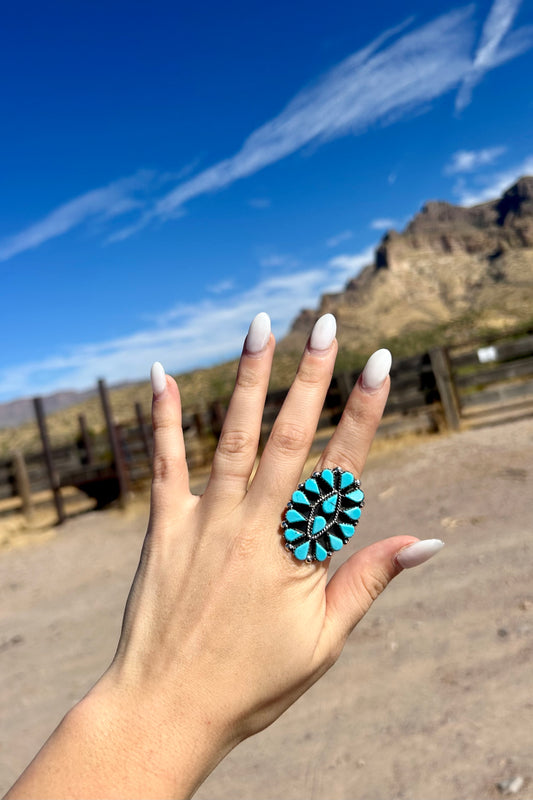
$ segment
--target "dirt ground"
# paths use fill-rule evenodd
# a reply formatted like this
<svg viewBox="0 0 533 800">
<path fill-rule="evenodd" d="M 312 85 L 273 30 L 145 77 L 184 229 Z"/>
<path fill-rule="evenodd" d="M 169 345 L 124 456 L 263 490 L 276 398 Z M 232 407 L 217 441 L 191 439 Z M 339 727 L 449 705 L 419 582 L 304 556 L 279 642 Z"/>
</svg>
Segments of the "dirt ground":
<svg viewBox="0 0 533 800">
<path fill-rule="evenodd" d="M 377 448 L 363 477 L 368 501 L 358 533 L 360 545 L 397 532 L 445 539 L 446 547 L 433 561 L 399 576 L 354 632 L 336 666 L 268 730 L 239 746 L 217 769 L 197 793 L 198 800 L 282 800 L 394 800 L 442 800 L 501 797 L 498 782 L 523 777 L 517 798 L 533 798 L 533 521 L 531 479 L 533 471 L 533 418 L 502 425 Z M 23 537 L 24 545 L 0 550 L 0 793 L 6 790 L 68 708 L 89 688 L 113 656 L 125 600 L 137 561 L 147 517 L 147 505 L 136 503 L 127 511 L 92 512 L 73 519 L 55 532 Z"/>
</svg>

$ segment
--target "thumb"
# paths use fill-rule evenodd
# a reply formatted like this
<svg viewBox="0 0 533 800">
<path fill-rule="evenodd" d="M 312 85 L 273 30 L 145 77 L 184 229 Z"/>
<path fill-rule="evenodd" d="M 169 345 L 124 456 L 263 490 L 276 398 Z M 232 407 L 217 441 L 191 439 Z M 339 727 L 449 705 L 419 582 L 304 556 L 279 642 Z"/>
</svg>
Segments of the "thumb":
<svg viewBox="0 0 533 800">
<path fill-rule="evenodd" d="M 380 541 L 365 548 L 351 556 L 337 571 L 331 579 L 326 590 L 326 619 L 334 640 L 343 642 L 391 580 L 404 569 L 416 566 L 426 561 L 434 555 L 443 547 L 444 543 L 438 539 L 420 540 L 410 536 L 397 536 Z"/>
</svg>

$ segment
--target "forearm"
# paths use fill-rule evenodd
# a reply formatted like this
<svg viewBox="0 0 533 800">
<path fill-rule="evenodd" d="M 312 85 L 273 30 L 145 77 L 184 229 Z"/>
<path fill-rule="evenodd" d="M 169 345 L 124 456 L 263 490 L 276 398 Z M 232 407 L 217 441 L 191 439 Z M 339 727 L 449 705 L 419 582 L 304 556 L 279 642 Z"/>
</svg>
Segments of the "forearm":
<svg viewBox="0 0 533 800">
<path fill-rule="evenodd" d="M 232 746 L 221 746 L 208 724 L 198 725 L 189 709 L 183 711 L 183 728 L 178 719 L 168 720 L 170 714 L 150 706 L 148 702 L 137 703 L 97 686 L 68 713 L 37 755 L 7 794 L 6 800 L 31 797 L 50 798 L 181 798 L 190 797 Z"/>
</svg>

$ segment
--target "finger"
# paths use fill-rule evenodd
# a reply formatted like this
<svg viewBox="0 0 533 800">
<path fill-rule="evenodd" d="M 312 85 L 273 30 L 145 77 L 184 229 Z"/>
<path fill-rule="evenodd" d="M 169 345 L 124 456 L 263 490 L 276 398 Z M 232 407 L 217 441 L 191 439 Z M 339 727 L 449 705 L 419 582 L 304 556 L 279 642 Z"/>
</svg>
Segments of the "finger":
<svg viewBox="0 0 533 800">
<path fill-rule="evenodd" d="M 249 493 L 251 503 L 261 498 L 272 504 L 291 491 L 298 481 L 311 445 L 332 375 L 337 349 L 335 337 L 336 323 L 332 314 L 326 314 L 316 322 L 301 360 L 296 376 L 275 422 L 263 453 Z"/>
<path fill-rule="evenodd" d="M 180 502 L 184 496 L 189 495 L 188 482 L 188 472 L 182 426 L 181 404 L 178 387 L 173 379 L 165 374 L 164 367 L 157 361 L 152 367 L 151 378 L 153 392 L 152 411 L 153 437 L 153 469 L 152 494 L 156 495 L 159 505 L 163 502 L 166 507 L 171 501 Z"/>
<path fill-rule="evenodd" d="M 252 322 L 245 342 L 239 366 L 235 387 L 225 419 L 212 465 L 211 477 L 205 495 L 223 495 L 229 499 L 240 500 L 245 495 L 252 470 L 256 459 L 261 429 L 262 418 L 275 344 L 271 331 L 270 317 L 264 312 L 257 315 Z"/>
<path fill-rule="evenodd" d="M 398 536 L 380 541 L 365 548 L 350 557 L 337 571 L 330 580 L 326 589 L 326 617 L 324 631 L 328 652 L 339 653 L 347 637 L 392 579 L 405 568 L 417 566 L 435 555 L 443 546 L 443 542 L 437 539 L 421 541 L 411 536 Z"/>
<path fill-rule="evenodd" d="M 383 413 L 388 395 L 390 382 L 388 377 L 391 365 L 391 355 L 388 350 L 382 349 L 377 351 L 370 357 L 349 398 L 340 421 L 334 434 L 325 449 L 316 467 L 319 471 L 329 466 L 338 466 L 353 473 L 357 477 L 361 476 L 371 444 Z"/>
</svg>

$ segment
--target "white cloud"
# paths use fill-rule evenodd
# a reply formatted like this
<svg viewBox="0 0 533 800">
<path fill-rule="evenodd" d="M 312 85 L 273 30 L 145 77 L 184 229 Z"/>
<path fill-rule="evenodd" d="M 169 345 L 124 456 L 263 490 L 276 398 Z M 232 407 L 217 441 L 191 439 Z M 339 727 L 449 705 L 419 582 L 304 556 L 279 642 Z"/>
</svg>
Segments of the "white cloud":
<svg viewBox="0 0 533 800">
<path fill-rule="evenodd" d="M 314 84 L 298 93 L 280 114 L 252 133 L 237 154 L 218 163 L 178 186 L 157 202 L 154 208 L 144 215 L 140 224 L 146 224 L 155 217 L 165 219 L 176 209 L 198 196 L 219 190 L 299 150 L 310 143 L 318 144 L 351 133 L 360 133 L 375 123 L 388 124 L 457 86 L 470 66 L 469 51 L 472 43 L 471 6 L 441 16 L 432 22 L 398 38 L 385 49 L 381 49 L 385 42 L 398 35 L 405 25 L 386 31 L 369 45 L 348 57 Z"/>
<path fill-rule="evenodd" d="M 258 209 L 265 209 L 271 207 L 271 200 L 266 197 L 256 197 L 258 198 L 253 198 L 248 201 L 249 205 L 253 208 Z"/>
<path fill-rule="evenodd" d="M 5 261 L 20 253 L 37 247 L 47 241 L 63 234 L 91 219 L 106 221 L 125 214 L 144 205 L 137 195 L 144 191 L 154 178 L 154 173 L 149 171 L 140 171 L 135 175 L 112 182 L 106 186 L 88 192 L 62 205 L 38 222 L 19 233 L 0 241 L 0 261 Z"/>
<path fill-rule="evenodd" d="M 234 281 L 230 279 L 225 279 L 217 283 L 209 285 L 206 287 L 208 291 L 214 294 L 219 294 L 226 293 L 234 288 Z"/>
<path fill-rule="evenodd" d="M 458 197 L 459 204 L 465 206 L 473 206 L 497 198 L 519 178 L 525 175 L 533 175 L 533 156 L 529 156 L 520 163 L 504 171 L 482 176 L 476 176 L 476 186 L 468 186 L 464 178 L 458 180 L 454 188 L 454 192 Z"/>
<path fill-rule="evenodd" d="M 521 4 L 521 0 L 495 0 L 483 27 L 480 40 L 471 66 L 464 78 L 456 98 L 455 106 L 457 111 L 464 109 L 471 101 L 473 89 L 477 86 L 487 72 L 525 52 L 533 46 L 533 26 L 526 26 L 511 33 L 509 32 Z"/>
<path fill-rule="evenodd" d="M 93 385 L 98 377 L 105 377 L 109 383 L 147 378 L 151 362 L 160 360 L 169 372 L 179 372 L 238 356 L 251 319 L 262 309 L 271 315 L 274 334 L 282 337 L 301 308 L 316 307 L 322 292 L 338 290 L 360 268 L 360 264 L 371 260 L 372 252 L 370 247 L 364 254 L 338 257 L 325 266 L 294 269 L 286 274 L 270 275 L 248 288 L 235 293 L 207 297 L 197 304 L 180 304 L 163 311 L 152 321 L 153 325 L 128 336 L 102 342 L 94 342 L 70 348 L 44 359 L 0 370 L 0 400 L 35 394 L 46 394 L 61 388 L 83 389 Z"/>
<path fill-rule="evenodd" d="M 297 94 L 279 115 L 252 132 L 236 154 L 217 163 L 182 182 L 141 211 L 139 217 L 108 236 L 106 242 L 117 242 L 132 236 L 154 220 L 165 221 L 183 215 L 185 204 L 197 197 L 218 191 L 310 145 L 318 146 L 327 141 L 350 134 L 360 134 L 375 124 L 387 125 L 414 113 L 427 113 L 432 101 L 461 85 L 456 105 L 463 107 L 468 103 L 472 88 L 487 71 L 527 50 L 533 41 L 533 29 L 522 28 L 512 33 L 510 29 L 519 5 L 519 0 L 495 0 L 483 29 L 480 45 L 473 61 L 471 54 L 474 33 L 472 20 L 473 6 L 451 11 L 408 33 L 403 32 L 410 21 L 386 31 L 367 46 L 345 59 L 314 83 Z M 132 188 L 117 181 L 66 203 L 29 228 L 0 242 L 0 258 L 4 260 L 62 234 L 94 216 L 108 218 L 131 211 L 140 202 Z M 112 196 L 117 189 L 121 193 L 119 199 Z M 391 184 L 395 179 L 394 173 L 388 177 Z"/>
<path fill-rule="evenodd" d="M 338 234 L 329 238 L 326 242 L 326 246 L 329 248 L 336 248 L 339 244 L 352 238 L 353 234 L 351 230 L 346 230 Z"/>
<path fill-rule="evenodd" d="M 276 253 L 262 257 L 259 262 L 261 266 L 266 268 L 277 267 L 291 267 L 296 266 L 298 262 L 291 256 L 284 254 L 277 254 Z"/>
<path fill-rule="evenodd" d="M 394 219 L 390 218 L 378 218 L 371 221 L 370 228 L 374 230 L 387 230 L 394 227 L 398 224 Z"/>
<path fill-rule="evenodd" d="M 475 171 L 481 167 L 491 164 L 507 151 L 506 146 L 495 146 L 497 147 L 485 148 L 478 150 L 461 150 L 452 154 L 450 162 L 444 169 L 445 174 L 451 175 L 454 174 Z"/>
<path fill-rule="evenodd" d="M 359 253 L 339 255 L 333 258 L 328 262 L 330 267 L 336 270 L 336 279 L 335 286 L 331 289 L 338 290 L 344 286 L 347 280 L 351 279 L 358 275 L 364 267 L 372 263 L 374 258 L 374 246 L 369 246 Z"/>
</svg>

